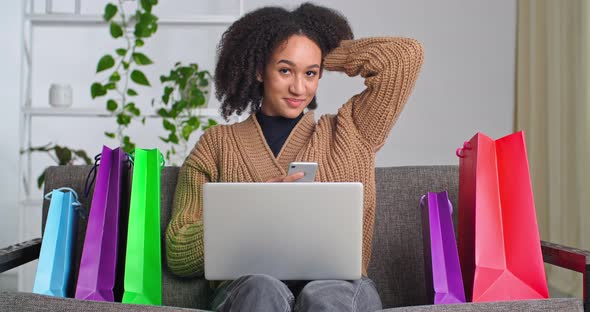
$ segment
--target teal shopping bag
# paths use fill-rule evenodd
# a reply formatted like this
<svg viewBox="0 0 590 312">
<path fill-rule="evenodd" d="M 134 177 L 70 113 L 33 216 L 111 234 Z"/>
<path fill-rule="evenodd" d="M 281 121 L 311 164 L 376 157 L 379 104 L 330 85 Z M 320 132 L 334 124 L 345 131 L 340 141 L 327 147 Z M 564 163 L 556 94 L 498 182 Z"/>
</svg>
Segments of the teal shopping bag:
<svg viewBox="0 0 590 312">
<path fill-rule="evenodd" d="M 76 223 L 75 216 L 77 211 L 81 211 L 77 193 L 71 188 L 63 187 L 46 194 L 45 198 L 50 200 L 50 204 L 44 232 L 33 290 L 33 293 L 62 297 L 66 297 L 67 291 L 69 286 L 71 269 L 72 255 L 72 248 L 74 243 L 76 232 Z"/>
</svg>

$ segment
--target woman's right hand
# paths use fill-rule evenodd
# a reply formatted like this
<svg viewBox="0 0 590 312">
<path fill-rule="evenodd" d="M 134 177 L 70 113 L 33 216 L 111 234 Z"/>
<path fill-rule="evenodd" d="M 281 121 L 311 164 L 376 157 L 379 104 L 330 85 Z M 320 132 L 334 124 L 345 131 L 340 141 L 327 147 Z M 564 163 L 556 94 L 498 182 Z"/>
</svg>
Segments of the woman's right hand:
<svg viewBox="0 0 590 312">
<path fill-rule="evenodd" d="M 304 173 L 302 172 L 298 172 L 288 176 L 279 176 L 272 178 L 265 182 L 268 182 L 266 183 L 273 182 L 294 182 L 304 177 Z"/>
</svg>

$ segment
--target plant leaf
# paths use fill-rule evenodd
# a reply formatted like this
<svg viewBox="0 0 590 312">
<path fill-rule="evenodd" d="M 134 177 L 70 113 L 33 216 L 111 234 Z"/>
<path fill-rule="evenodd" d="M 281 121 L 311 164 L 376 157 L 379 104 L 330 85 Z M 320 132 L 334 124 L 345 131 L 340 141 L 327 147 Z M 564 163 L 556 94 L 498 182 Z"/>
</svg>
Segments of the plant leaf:
<svg viewBox="0 0 590 312">
<path fill-rule="evenodd" d="M 152 8 L 152 3 L 148 0 L 141 0 L 141 6 L 145 11 L 150 12 L 151 12 Z"/>
<path fill-rule="evenodd" d="M 205 98 L 202 93 L 203 92 L 198 92 L 191 101 L 191 106 L 194 107 L 199 107 L 205 104 Z"/>
<path fill-rule="evenodd" d="M 182 111 L 183 110 L 188 106 L 188 102 L 184 100 L 181 100 L 177 102 L 173 105 L 174 110 L 178 111 Z"/>
<path fill-rule="evenodd" d="M 75 150 L 74 153 L 77 156 L 83 159 L 87 165 L 92 164 L 92 160 L 88 157 L 86 152 L 83 150 Z"/>
<path fill-rule="evenodd" d="M 144 45 L 144 41 L 140 39 L 136 39 L 135 41 L 135 45 L 138 47 L 142 47 Z"/>
<path fill-rule="evenodd" d="M 208 121 L 208 125 L 203 126 L 202 129 L 204 131 L 208 129 L 213 126 L 217 125 L 217 122 L 213 119 L 209 119 Z"/>
<path fill-rule="evenodd" d="M 200 125 L 200 121 L 195 115 L 187 120 L 187 124 L 194 128 L 198 128 Z"/>
<path fill-rule="evenodd" d="M 119 24 L 115 22 L 111 22 L 110 25 L 110 33 L 113 38 L 118 38 L 122 36 L 123 35 L 123 31 L 120 25 Z"/>
<path fill-rule="evenodd" d="M 117 123 L 120 125 L 126 126 L 127 125 L 131 122 L 131 117 L 123 113 L 117 115 Z"/>
<path fill-rule="evenodd" d="M 125 106 L 125 109 L 131 113 L 136 116 L 139 116 L 141 112 L 140 111 L 135 105 L 134 103 L 130 103 Z"/>
<path fill-rule="evenodd" d="M 105 7 L 105 9 L 103 17 L 106 22 L 109 22 L 116 14 L 118 10 L 118 7 L 115 5 L 111 3 L 108 3 Z"/>
<path fill-rule="evenodd" d="M 179 144 L 179 140 L 177 135 L 173 133 L 170 133 L 169 138 L 168 136 L 169 141 L 175 144 Z"/>
<path fill-rule="evenodd" d="M 117 50 L 116 48 L 116 53 L 120 56 L 124 56 L 126 55 L 128 50 L 123 48 L 118 48 Z"/>
<path fill-rule="evenodd" d="M 182 128 L 181 134 L 185 141 L 189 141 L 188 140 L 190 136 L 193 131 L 193 128 L 189 125 L 187 125 Z"/>
<path fill-rule="evenodd" d="M 122 64 L 125 70 L 127 70 L 129 67 L 130 66 L 128 62 L 124 61 L 122 61 Z"/>
<path fill-rule="evenodd" d="M 96 99 L 94 98 L 102 96 L 106 95 L 107 91 L 106 90 L 100 83 L 96 82 L 91 85 L 91 95 L 92 99 Z"/>
<path fill-rule="evenodd" d="M 117 82 L 120 81 L 121 78 L 119 73 L 117 72 L 115 72 L 109 77 L 109 81 L 113 82 Z"/>
<path fill-rule="evenodd" d="M 55 147 L 55 153 L 59 161 L 59 165 L 66 165 L 71 161 L 72 157 L 72 152 L 66 147 L 64 147 L 57 145 Z"/>
<path fill-rule="evenodd" d="M 166 138 L 160 136 L 159 138 L 164 142 L 167 143 L 171 142 Z"/>
<path fill-rule="evenodd" d="M 131 80 L 140 85 L 149 86 L 151 85 L 145 75 L 141 71 L 137 70 L 133 70 L 131 74 Z"/>
<path fill-rule="evenodd" d="M 149 28 L 142 23 L 139 23 L 135 25 L 135 27 L 134 36 L 142 38 L 149 37 L 150 33 L 150 32 Z"/>
<path fill-rule="evenodd" d="M 169 116 L 167 112 L 164 108 L 160 108 L 157 112 L 158 115 L 165 118 Z"/>
<path fill-rule="evenodd" d="M 132 153 L 135 149 L 135 143 L 134 143 L 130 140 L 129 136 L 124 136 L 123 141 L 123 150 L 128 153 Z"/>
<path fill-rule="evenodd" d="M 111 99 L 110 98 L 107 102 L 107 110 L 113 112 L 117 110 L 118 106 L 117 102 Z"/>
<path fill-rule="evenodd" d="M 37 185 L 39 189 L 41 189 L 43 184 L 45 180 L 46 170 L 44 170 L 42 174 L 38 177 L 37 181 Z"/>
<path fill-rule="evenodd" d="M 113 67 L 115 63 L 115 62 L 112 56 L 108 54 L 101 57 L 101 58 L 98 63 L 96 73 L 100 72 Z"/>
<path fill-rule="evenodd" d="M 112 82 L 109 83 L 105 85 L 104 84 L 104 88 L 108 90 L 112 90 L 116 89 L 116 83 Z"/>
<path fill-rule="evenodd" d="M 170 97 L 171 93 L 173 92 L 174 88 L 169 86 L 166 86 L 164 90 L 164 95 L 163 93 L 162 99 L 165 104 L 168 104 Z"/>
<path fill-rule="evenodd" d="M 136 96 L 139 94 L 133 89 L 129 88 L 127 91 L 127 95 L 132 96 Z"/>
<path fill-rule="evenodd" d="M 113 139 L 115 138 L 115 134 L 110 132 L 104 132 L 105 136 L 110 137 L 108 138 L 113 138 Z"/>
<path fill-rule="evenodd" d="M 164 129 L 168 130 L 175 133 L 176 129 L 175 125 L 171 123 L 171 122 L 166 119 L 163 119 L 163 125 Z"/>
<path fill-rule="evenodd" d="M 132 54 L 132 56 L 135 62 L 139 65 L 146 65 L 153 64 L 153 61 L 150 59 L 144 54 L 139 52 L 136 52 Z"/>
</svg>

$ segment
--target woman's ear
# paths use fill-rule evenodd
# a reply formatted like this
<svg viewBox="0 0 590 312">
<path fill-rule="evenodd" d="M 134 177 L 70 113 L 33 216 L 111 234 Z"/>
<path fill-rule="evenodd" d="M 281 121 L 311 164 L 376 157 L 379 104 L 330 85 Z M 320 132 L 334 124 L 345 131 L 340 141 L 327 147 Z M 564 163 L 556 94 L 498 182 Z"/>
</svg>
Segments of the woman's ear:
<svg viewBox="0 0 590 312">
<path fill-rule="evenodd" d="M 256 76 L 257 82 L 258 80 L 261 84 L 263 82 L 262 75 L 259 70 L 258 72 L 257 70 Z"/>
</svg>

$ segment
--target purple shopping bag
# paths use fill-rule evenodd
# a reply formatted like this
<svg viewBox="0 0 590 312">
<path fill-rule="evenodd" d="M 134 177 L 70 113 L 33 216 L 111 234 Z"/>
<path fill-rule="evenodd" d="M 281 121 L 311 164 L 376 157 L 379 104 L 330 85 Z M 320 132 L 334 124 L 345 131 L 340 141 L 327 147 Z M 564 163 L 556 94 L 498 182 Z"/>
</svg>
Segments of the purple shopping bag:
<svg viewBox="0 0 590 312">
<path fill-rule="evenodd" d="M 425 273 L 427 292 L 430 302 L 436 304 L 462 303 L 466 302 L 456 240 L 452 220 L 452 207 L 446 191 L 438 193 L 430 192 L 421 198 L 420 204 L 422 216 L 425 268 Z"/>
<path fill-rule="evenodd" d="M 102 301 L 115 301 L 114 289 L 117 275 L 117 266 L 123 265 L 118 258 L 118 251 L 121 234 L 120 223 L 122 223 L 120 214 L 124 215 L 125 203 L 121 201 L 122 189 L 124 188 L 127 156 L 121 148 L 111 149 L 103 145 L 102 153 L 96 157 L 97 163 L 100 159 L 91 205 L 78 275 L 75 298 Z"/>
</svg>

